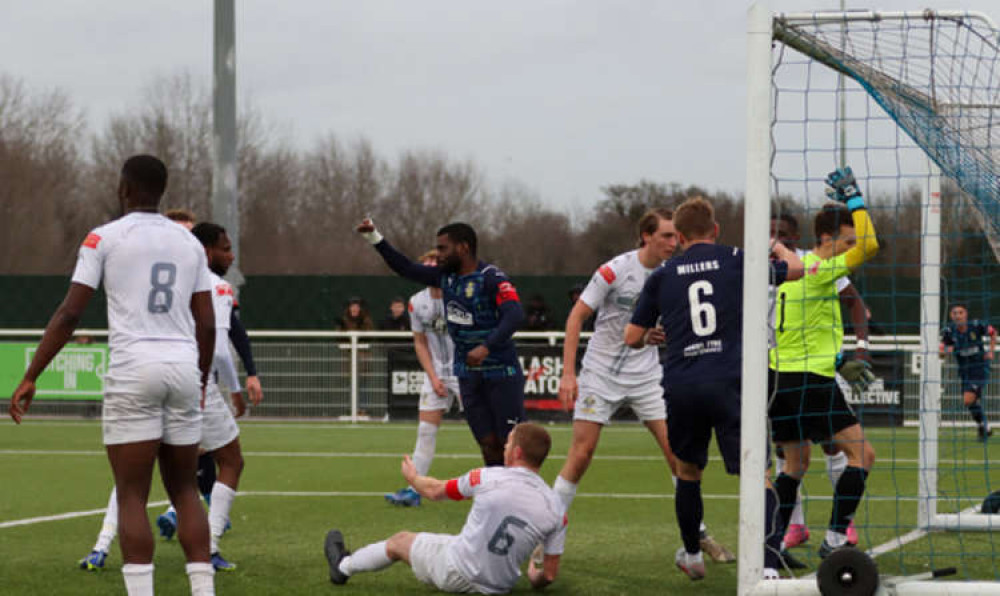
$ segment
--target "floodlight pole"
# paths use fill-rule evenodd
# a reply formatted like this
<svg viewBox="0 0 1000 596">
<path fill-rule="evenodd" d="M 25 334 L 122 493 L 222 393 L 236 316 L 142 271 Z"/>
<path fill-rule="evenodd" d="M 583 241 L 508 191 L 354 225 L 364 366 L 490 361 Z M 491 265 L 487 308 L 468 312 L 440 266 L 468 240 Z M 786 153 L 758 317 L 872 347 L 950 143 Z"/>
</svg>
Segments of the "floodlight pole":
<svg viewBox="0 0 1000 596">
<path fill-rule="evenodd" d="M 213 120 L 213 165 L 212 220 L 225 228 L 232 243 L 235 259 L 226 277 L 235 286 L 241 286 L 244 280 L 239 267 L 240 229 L 237 181 L 237 151 L 235 21 L 234 0 L 214 0 Z"/>
</svg>

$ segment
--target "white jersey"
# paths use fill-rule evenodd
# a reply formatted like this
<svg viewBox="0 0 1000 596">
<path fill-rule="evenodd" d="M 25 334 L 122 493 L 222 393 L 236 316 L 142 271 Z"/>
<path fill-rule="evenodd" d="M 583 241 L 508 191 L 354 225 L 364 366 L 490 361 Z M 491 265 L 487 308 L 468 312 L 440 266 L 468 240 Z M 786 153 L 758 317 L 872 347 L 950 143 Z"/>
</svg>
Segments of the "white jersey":
<svg viewBox="0 0 1000 596">
<path fill-rule="evenodd" d="M 522 467 L 491 467 L 472 470 L 460 478 L 449 480 L 446 485 L 447 495 L 453 499 L 474 498 L 474 503 L 458 539 L 449 545 L 447 553 L 448 561 L 482 593 L 506 593 L 512 589 L 520 576 L 520 567 L 528 559 L 536 545 L 543 543 L 545 555 L 561 555 L 564 549 L 566 521 L 563 505 L 556 494 L 537 473 Z"/>
<path fill-rule="evenodd" d="M 624 332 L 646 280 L 656 268 L 647 268 L 639 261 L 637 249 L 618 256 L 600 267 L 594 274 L 579 299 L 597 313 L 593 335 L 588 343 L 583 360 L 583 368 L 615 382 L 625 382 L 629 384 L 641 384 L 658 381 L 663 377 L 656 346 L 647 346 L 638 350 L 628 347 L 624 342 Z"/>
<path fill-rule="evenodd" d="M 187 229 L 157 213 L 134 212 L 91 231 L 82 244 L 72 281 L 96 289 L 103 282 L 107 298 L 110 356 L 110 367 L 153 362 L 197 362 L 198 354 L 190 303 L 192 294 L 212 290 L 204 248 Z"/>
<path fill-rule="evenodd" d="M 769 328 L 768 345 L 769 349 L 776 346 L 775 331 L 775 315 L 776 317 L 775 305 L 777 293 L 777 287 L 769 284 L 769 301 L 768 305 L 769 313 Z M 836 280 L 836 287 L 838 294 L 851 285 L 850 279 L 848 275 L 844 275 Z M 795 253 L 800 259 L 806 255 L 807 251 L 796 248 Z"/>
<path fill-rule="evenodd" d="M 411 297 L 408 307 L 410 313 L 411 331 L 425 334 L 435 371 L 439 378 L 444 379 L 454 376 L 453 366 L 454 352 L 454 344 L 448 333 L 443 300 L 432 298 L 429 287 Z"/>
<path fill-rule="evenodd" d="M 230 392 L 240 391 L 240 385 L 238 376 L 229 347 L 229 339 L 228 334 L 231 324 L 231 316 L 235 301 L 235 295 L 232 286 L 221 277 L 213 272 L 209 271 L 212 282 L 212 292 L 216 331 L 216 341 L 214 351 L 212 369 L 212 379 L 223 383 Z"/>
</svg>

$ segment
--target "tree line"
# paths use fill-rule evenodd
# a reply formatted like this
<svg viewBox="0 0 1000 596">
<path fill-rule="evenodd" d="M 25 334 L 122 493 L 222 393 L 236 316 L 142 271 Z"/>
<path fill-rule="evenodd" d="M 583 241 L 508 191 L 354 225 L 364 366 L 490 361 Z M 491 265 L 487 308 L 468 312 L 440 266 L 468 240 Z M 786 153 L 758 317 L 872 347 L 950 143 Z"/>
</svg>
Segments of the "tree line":
<svg viewBox="0 0 1000 596">
<path fill-rule="evenodd" d="M 429 248 L 439 226 L 452 221 L 468 221 L 480 233 L 480 254 L 515 275 L 586 275 L 606 260 L 636 244 L 636 222 L 649 207 L 675 207 L 687 197 L 701 195 L 713 201 L 725 244 L 742 245 L 743 196 L 695 186 L 646 180 L 610 184 L 593 192 L 598 200 L 584 211 L 562 211 L 548 206 L 538 194 L 516 181 L 492 185 L 479 165 L 430 149 L 410 149 L 392 157 L 382 154 L 365 138 L 345 139 L 332 132 L 322 134 L 307 148 L 294 147 L 280 127 L 245 101 L 238 118 L 238 155 L 241 231 L 241 270 L 247 274 L 385 274 L 384 264 L 353 232 L 354 224 L 370 214 L 397 247 L 414 257 Z M 97 130 L 89 125 L 85 114 L 65 91 L 34 91 L 22 80 L 0 74 L 0 209 L 7 223 L 0 239 L 0 274 L 67 274 L 72 268 L 79 243 L 89 229 L 118 216 L 116 189 L 119 168 L 126 157 L 140 152 L 158 155 L 169 167 L 170 182 L 163 206 L 189 208 L 200 220 L 211 217 L 212 105 L 210 90 L 185 73 L 151 79 L 130 109 L 114 114 Z M 918 274 L 921 199 L 918 188 L 905 188 L 897 196 L 870 197 L 883 248 L 872 274 Z M 974 263 L 989 255 L 981 234 L 955 188 L 945 185 L 945 256 Z M 774 207 L 799 215 L 805 240 L 809 238 L 808 211 L 798 198 L 778 196 Z"/>
</svg>

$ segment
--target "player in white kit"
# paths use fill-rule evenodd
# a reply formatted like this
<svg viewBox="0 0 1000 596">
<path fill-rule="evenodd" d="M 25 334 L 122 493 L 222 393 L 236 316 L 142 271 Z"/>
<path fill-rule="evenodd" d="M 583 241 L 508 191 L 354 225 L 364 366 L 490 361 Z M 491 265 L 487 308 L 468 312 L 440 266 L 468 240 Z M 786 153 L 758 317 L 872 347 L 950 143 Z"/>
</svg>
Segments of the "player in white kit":
<svg viewBox="0 0 1000 596">
<path fill-rule="evenodd" d="M 107 298 L 110 354 L 102 413 L 104 441 L 117 488 L 124 579 L 129 595 L 153 595 L 153 538 L 145 510 L 155 464 L 158 460 L 165 489 L 180 513 L 179 539 L 185 552 L 192 594 L 214 594 L 214 571 L 210 562 L 208 521 L 199 501 L 195 474 L 201 427 L 201 397 L 210 372 L 215 335 L 210 279 L 204 250 L 189 232 L 156 212 L 167 182 L 167 168 L 156 157 L 141 155 L 129 158 L 123 166 L 118 191 L 123 217 L 93 230 L 83 242 L 68 294 L 50 321 L 25 376 L 11 398 L 10 415 L 19 424 L 34 395 L 36 379 L 71 336 L 95 290 L 103 282 Z"/>
<path fill-rule="evenodd" d="M 418 434 L 412 457 L 418 475 L 428 475 L 436 447 L 436 436 L 445 413 L 457 402 L 461 408 L 458 380 L 453 370 L 454 345 L 448 333 L 441 288 L 429 287 L 411 297 L 408 305 L 416 355 L 425 373 L 419 404 Z M 419 506 L 421 497 L 412 487 L 408 486 L 384 496 L 392 505 Z M 423 266 L 438 266 L 436 249 L 423 254 L 418 260 Z"/>
<path fill-rule="evenodd" d="M 631 317 L 637 299 L 648 276 L 673 255 L 678 245 L 670 209 L 655 209 L 646 213 L 639 221 L 640 247 L 616 257 L 599 268 L 575 304 L 567 320 L 559 395 L 566 409 L 575 404 L 572 442 L 565 464 L 552 486 L 568 510 L 575 496 L 578 485 L 591 462 L 603 428 L 619 408 L 628 405 L 650 431 L 663 453 L 672 473 L 675 466 L 667 437 L 666 410 L 662 382 L 663 373 L 656 344 L 663 343 L 662 330 L 651 330 L 646 347 L 636 350 L 624 344 L 624 330 Z M 598 312 L 593 335 L 587 345 L 578 381 L 576 374 L 576 356 L 583 322 Z M 735 562 L 734 554 L 713 539 L 702 526 L 702 549 L 718 562 Z"/>
<path fill-rule="evenodd" d="M 566 521 L 562 504 L 538 473 L 551 445 L 551 438 L 543 427 L 529 423 L 520 423 L 510 432 L 504 450 L 504 466 L 474 469 L 461 477 L 445 481 L 417 474 L 412 461 L 405 455 L 402 467 L 403 476 L 424 497 L 434 500 L 475 498 L 460 535 L 401 532 L 384 541 L 368 545 L 352 553 L 347 550 L 340 530 L 331 530 L 326 537 L 325 547 L 331 582 L 343 585 L 353 574 L 381 570 L 400 560 L 410 565 L 417 579 L 445 592 L 495 594 L 510 592 L 520 576 L 520 567 L 539 543 L 545 552 L 541 568 L 532 561 L 527 570 L 532 587 L 541 588 L 555 581 L 564 544 Z"/>
</svg>

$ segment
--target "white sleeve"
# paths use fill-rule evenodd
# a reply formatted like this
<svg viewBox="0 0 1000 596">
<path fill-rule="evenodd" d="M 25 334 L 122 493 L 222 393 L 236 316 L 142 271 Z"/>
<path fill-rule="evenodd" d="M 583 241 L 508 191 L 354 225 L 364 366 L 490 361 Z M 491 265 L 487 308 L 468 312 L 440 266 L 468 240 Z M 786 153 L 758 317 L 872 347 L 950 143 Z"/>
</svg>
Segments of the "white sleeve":
<svg viewBox="0 0 1000 596">
<path fill-rule="evenodd" d="M 407 305 L 410 317 L 410 321 L 411 331 L 418 333 L 424 333 L 425 331 L 423 324 L 415 314 L 415 309 L 414 302 L 418 296 L 416 295 L 411 297 Z"/>
<path fill-rule="evenodd" d="M 79 250 L 78 259 L 71 281 L 96 289 L 99 287 L 102 277 L 107 241 L 95 232 L 91 232 L 86 237 Z"/>
<path fill-rule="evenodd" d="M 597 311 L 605 300 L 612 287 L 612 285 L 617 278 L 616 274 L 609 264 L 604 264 L 593 275 L 590 281 L 579 298 L 592 310 Z"/>
<path fill-rule="evenodd" d="M 215 348 L 213 358 L 213 364 L 219 375 L 219 380 L 227 387 L 230 392 L 237 392 L 241 391 L 241 386 L 238 374 L 235 367 L 229 347 L 229 342 L 227 334 L 223 333 L 219 333 L 216 337 Z"/>
<path fill-rule="evenodd" d="M 845 275 L 837 279 L 835 283 L 838 294 L 851 285 L 851 282 L 848 276 Z"/>
<path fill-rule="evenodd" d="M 211 292 L 213 289 L 213 282 L 210 270 L 208 269 L 206 252 L 199 245 L 197 270 L 199 271 L 194 286 L 193 293 L 205 292 L 206 291 Z"/>
<path fill-rule="evenodd" d="M 548 535 L 543 542 L 544 546 L 543 550 L 545 555 L 562 555 L 564 551 L 564 546 L 567 532 L 568 520 L 564 515 L 561 526 L 556 530 Z"/>
</svg>

